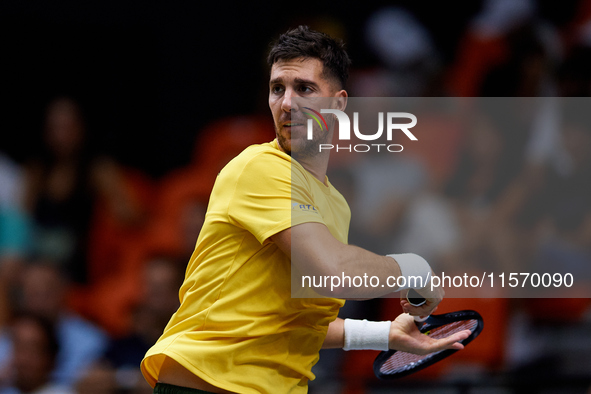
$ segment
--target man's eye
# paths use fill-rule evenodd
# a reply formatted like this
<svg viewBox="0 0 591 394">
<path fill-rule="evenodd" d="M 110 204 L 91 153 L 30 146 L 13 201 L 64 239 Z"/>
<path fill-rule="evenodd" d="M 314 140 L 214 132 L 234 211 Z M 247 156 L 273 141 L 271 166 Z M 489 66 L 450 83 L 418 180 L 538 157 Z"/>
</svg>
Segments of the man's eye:
<svg viewBox="0 0 591 394">
<path fill-rule="evenodd" d="M 275 94 L 281 93 L 283 91 L 283 87 L 279 86 L 275 86 L 271 87 L 271 92 Z"/>
<path fill-rule="evenodd" d="M 299 90 L 301 91 L 299 92 L 305 92 L 307 93 L 312 92 L 312 89 L 308 86 L 300 86 Z"/>
</svg>

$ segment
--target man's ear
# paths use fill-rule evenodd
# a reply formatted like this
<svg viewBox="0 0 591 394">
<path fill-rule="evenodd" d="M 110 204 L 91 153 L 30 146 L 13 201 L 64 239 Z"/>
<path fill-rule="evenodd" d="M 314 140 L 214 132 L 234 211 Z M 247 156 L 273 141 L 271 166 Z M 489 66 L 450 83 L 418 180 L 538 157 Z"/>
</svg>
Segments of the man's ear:
<svg viewBox="0 0 591 394">
<path fill-rule="evenodd" d="M 340 90 L 335 94 L 335 98 L 334 102 L 335 108 L 339 110 L 344 111 L 346 107 L 348 98 L 348 93 L 344 90 Z"/>
</svg>

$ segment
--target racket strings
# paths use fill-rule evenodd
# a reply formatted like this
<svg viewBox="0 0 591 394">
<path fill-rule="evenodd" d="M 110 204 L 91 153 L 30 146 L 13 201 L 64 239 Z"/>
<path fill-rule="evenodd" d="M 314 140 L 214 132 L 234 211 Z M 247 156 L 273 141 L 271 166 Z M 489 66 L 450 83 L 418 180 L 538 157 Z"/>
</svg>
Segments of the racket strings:
<svg viewBox="0 0 591 394">
<path fill-rule="evenodd" d="M 418 355 L 406 352 L 398 351 L 391 356 L 380 368 L 380 372 L 385 375 L 399 373 L 417 367 L 436 355 L 441 352 L 431 353 L 427 355 Z M 426 334 L 435 339 L 440 339 L 461 331 L 466 330 L 474 331 L 478 324 L 478 320 L 471 319 L 467 320 L 454 322 L 429 330 Z"/>
</svg>

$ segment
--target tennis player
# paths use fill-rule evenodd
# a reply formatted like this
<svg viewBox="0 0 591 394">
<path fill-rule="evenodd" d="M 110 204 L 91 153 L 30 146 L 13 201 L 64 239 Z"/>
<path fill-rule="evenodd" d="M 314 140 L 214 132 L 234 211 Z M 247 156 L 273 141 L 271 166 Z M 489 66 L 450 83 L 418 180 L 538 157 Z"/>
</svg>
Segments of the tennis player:
<svg viewBox="0 0 591 394">
<path fill-rule="evenodd" d="M 301 110 L 292 99 L 299 97 L 323 99 L 331 96 L 334 109 L 345 109 L 347 93 L 344 89 L 350 61 L 341 43 L 324 34 L 301 26 L 280 36 L 271 49 L 268 59 L 270 66 L 269 103 L 276 129 L 276 140 L 248 147 L 221 170 L 212 191 L 204 225 L 187 268 L 185 280 L 180 290 L 181 304 L 158 341 L 147 353 L 141 365 L 142 373 L 157 393 L 305 393 L 321 348 L 367 349 L 386 350 L 390 348 L 421 354 L 447 349 L 461 349 L 462 345 L 457 342 L 467 337 L 467 332 L 457 333 L 445 339 L 435 340 L 419 333 L 410 314 L 402 314 L 391 323 L 336 318 L 344 301 L 338 297 L 291 298 L 291 268 L 321 275 L 366 273 L 381 278 L 416 275 L 426 278 L 432 270 L 422 257 L 411 254 L 380 256 L 347 243 L 350 212 L 346 201 L 327 179 L 328 153 L 318 154 L 314 148 L 319 142 L 332 140 L 332 129 L 317 134 L 311 142 L 307 140 Z M 428 302 L 417 308 L 401 300 L 403 310 L 413 315 L 429 315 L 442 299 L 442 292 L 425 287 L 416 289 Z M 370 298 L 406 288 L 368 288 L 352 293 L 356 297 Z M 344 288 L 326 294 L 347 295 Z"/>
</svg>

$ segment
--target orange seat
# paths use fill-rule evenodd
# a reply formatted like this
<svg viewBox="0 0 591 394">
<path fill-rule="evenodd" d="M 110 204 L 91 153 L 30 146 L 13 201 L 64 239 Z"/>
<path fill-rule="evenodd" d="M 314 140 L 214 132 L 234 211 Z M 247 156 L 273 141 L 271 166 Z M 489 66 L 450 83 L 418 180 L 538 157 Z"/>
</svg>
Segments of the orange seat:
<svg viewBox="0 0 591 394">
<path fill-rule="evenodd" d="M 197 139 L 192 159 L 191 167 L 195 168 L 200 174 L 210 180 L 212 184 L 220 170 L 232 159 L 248 146 L 272 141 L 275 137 L 273 121 L 266 116 L 251 115 L 253 116 L 239 116 L 224 118 L 213 122 L 204 128 Z"/>
<path fill-rule="evenodd" d="M 126 168 L 121 170 L 121 185 L 123 189 L 117 193 L 125 194 L 132 211 L 136 213 L 135 217 L 123 219 L 119 213 L 103 199 L 98 199 L 95 205 L 89 234 L 88 261 L 89 283 L 95 283 L 118 272 L 120 268 L 120 256 L 128 247 L 142 237 L 146 222 L 151 214 L 153 205 L 154 186 L 151 180 L 141 172 L 134 169 Z"/>
</svg>

